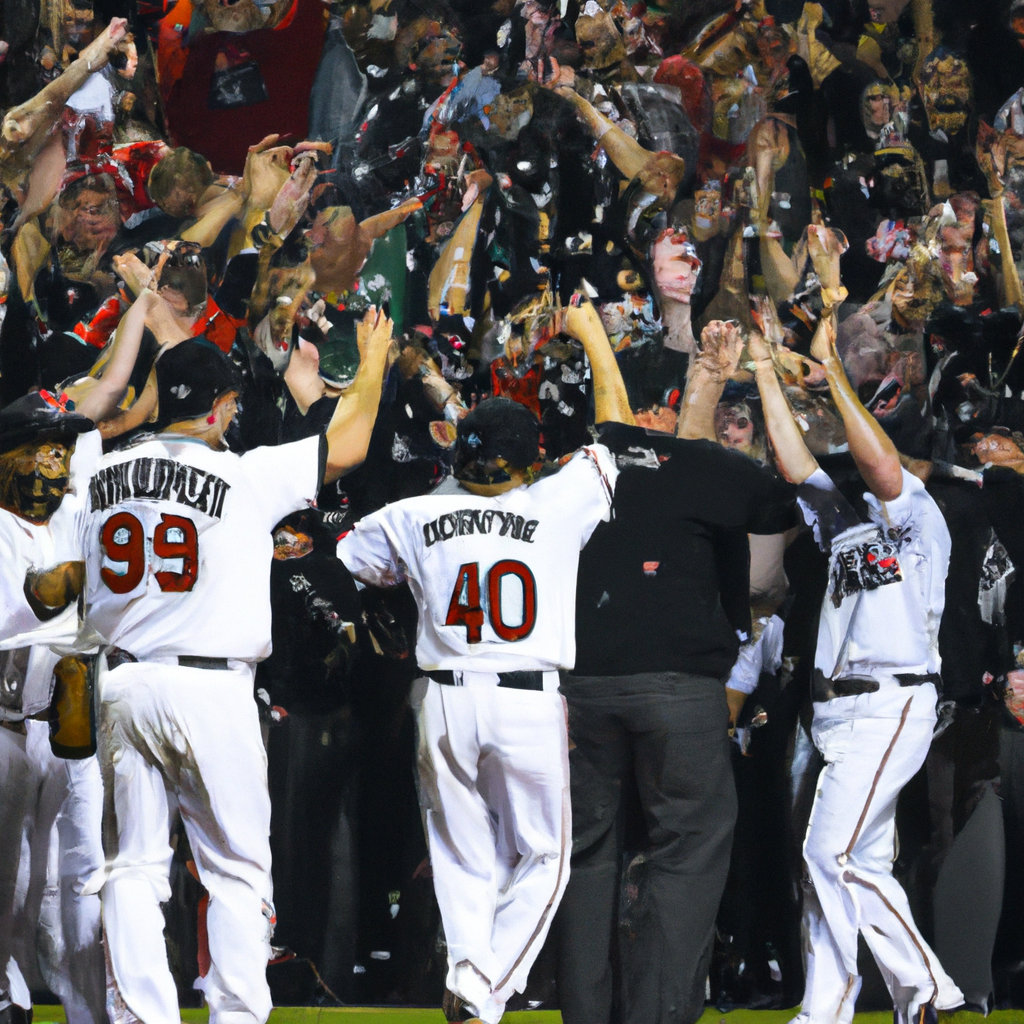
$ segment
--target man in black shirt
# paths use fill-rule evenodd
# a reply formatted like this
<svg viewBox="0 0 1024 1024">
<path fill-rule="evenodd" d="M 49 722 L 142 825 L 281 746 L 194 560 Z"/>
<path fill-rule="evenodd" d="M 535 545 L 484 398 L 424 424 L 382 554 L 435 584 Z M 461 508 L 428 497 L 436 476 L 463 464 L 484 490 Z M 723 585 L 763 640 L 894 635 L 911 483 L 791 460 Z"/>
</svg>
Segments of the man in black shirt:
<svg viewBox="0 0 1024 1024">
<path fill-rule="evenodd" d="M 716 914 L 728 872 L 736 803 L 727 732 L 729 719 L 724 682 L 736 659 L 739 642 L 750 635 L 748 532 L 777 533 L 792 525 L 792 489 L 746 457 L 693 434 L 707 435 L 714 409 L 741 350 L 738 332 L 720 325 L 707 330 L 690 376 L 677 438 L 644 426 L 666 423 L 651 390 L 630 396 L 637 424 L 601 423 L 601 440 L 616 454 L 620 473 L 612 520 L 600 526 L 581 555 L 577 596 L 577 668 L 561 678 L 568 706 L 574 846 L 570 879 L 560 912 L 559 998 L 565 1024 L 605 1024 L 611 1019 L 613 982 L 612 949 L 617 925 L 625 831 L 635 786 L 649 841 L 638 865 L 638 886 L 628 885 L 630 927 L 620 930 L 622 1021 L 640 1024 L 689 1024 L 701 1017 Z"/>
</svg>

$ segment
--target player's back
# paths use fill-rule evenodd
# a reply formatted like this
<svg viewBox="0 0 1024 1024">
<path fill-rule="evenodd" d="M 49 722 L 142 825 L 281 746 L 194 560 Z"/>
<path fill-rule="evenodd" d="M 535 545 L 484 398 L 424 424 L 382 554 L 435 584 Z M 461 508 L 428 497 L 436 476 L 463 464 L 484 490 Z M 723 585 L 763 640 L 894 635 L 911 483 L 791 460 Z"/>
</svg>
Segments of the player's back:
<svg viewBox="0 0 1024 1024">
<path fill-rule="evenodd" d="M 465 490 L 402 500 L 361 521 L 339 544 L 338 554 L 363 581 L 385 584 L 408 579 L 420 611 L 417 654 L 421 669 L 489 671 L 548 670 L 571 666 L 575 657 L 574 602 L 579 551 L 609 507 L 614 468 L 604 449 L 598 446 L 600 463 L 580 455 L 553 477 L 491 497 L 478 497 Z"/>
<path fill-rule="evenodd" d="M 315 496 L 319 473 L 319 438 L 241 454 L 213 450 L 203 441 L 182 435 L 161 434 L 104 457 L 92 478 L 80 533 L 87 565 L 87 621 L 107 641 L 139 658 L 193 655 L 254 661 L 266 657 L 270 650 L 269 574 L 273 551 L 271 529 L 282 518 Z"/>
</svg>

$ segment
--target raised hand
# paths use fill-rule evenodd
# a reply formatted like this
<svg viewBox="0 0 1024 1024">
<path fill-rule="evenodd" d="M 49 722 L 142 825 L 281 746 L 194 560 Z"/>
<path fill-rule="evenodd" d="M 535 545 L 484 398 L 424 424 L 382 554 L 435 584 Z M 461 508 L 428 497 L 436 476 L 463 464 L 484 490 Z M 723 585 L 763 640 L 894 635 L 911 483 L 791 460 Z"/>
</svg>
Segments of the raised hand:
<svg viewBox="0 0 1024 1024">
<path fill-rule="evenodd" d="M 356 333 L 357 344 L 361 364 L 379 354 L 382 349 L 386 351 L 390 346 L 393 332 L 393 321 L 387 317 L 382 308 L 379 312 L 375 306 L 371 306 L 361 321 L 357 324 Z"/>
<path fill-rule="evenodd" d="M 755 330 L 750 332 L 747 339 L 747 349 L 751 359 L 757 368 L 768 367 L 774 367 L 773 352 L 769 343 L 761 333 Z"/>
<path fill-rule="evenodd" d="M 123 39 L 127 32 L 127 22 L 125 18 L 116 17 L 111 19 L 105 29 L 87 46 L 79 53 L 79 59 L 84 59 L 87 64 L 93 65 L 93 70 L 97 70 L 104 65 L 112 54 L 118 49 L 118 45 Z"/>
<path fill-rule="evenodd" d="M 570 299 L 569 305 L 563 308 L 556 316 L 556 332 L 564 333 L 578 341 L 584 343 L 594 336 L 595 331 L 605 336 L 604 325 L 595 306 L 583 292 L 576 292 Z"/>
<path fill-rule="evenodd" d="M 815 273 L 821 283 L 823 302 L 826 308 L 832 308 L 841 304 L 848 294 L 846 288 L 842 286 L 840 274 L 840 257 L 849 247 L 847 240 L 843 234 L 820 224 L 810 224 L 807 229 L 808 250 Z"/>
<path fill-rule="evenodd" d="M 709 323 L 702 331 L 700 347 L 695 363 L 718 380 L 723 382 L 733 376 L 737 369 L 744 344 L 740 328 L 735 322 L 715 320 Z"/>
<path fill-rule="evenodd" d="M 159 277 L 159 269 L 162 269 L 162 263 L 166 261 L 166 254 L 161 254 L 161 262 L 156 269 L 148 267 L 135 253 L 130 252 L 123 255 L 115 255 L 112 260 L 115 272 L 135 295 L 140 294 L 146 287 L 154 287 Z"/>
<path fill-rule="evenodd" d="M 278 194 L 291 175 L 290 167 L 293 151 L 289 146 L 275 146 L 280 136 L 275 133 L 267 136 L 254 146 L 249 147 L 243 174 L 243 194 L 250 208 L 256 210 L 269 210 Z"/>
<path fill-rule="evenodd" d="M 270 208 L 269 216 L 271 229 L 279 236 L 286 237 L 299 221 L 308 206 L 310 194 L 318 174 L 315 154 L 307 151 L 296 157 L 294 168 L 288 178 L 278 191 Z"/>
</svg>

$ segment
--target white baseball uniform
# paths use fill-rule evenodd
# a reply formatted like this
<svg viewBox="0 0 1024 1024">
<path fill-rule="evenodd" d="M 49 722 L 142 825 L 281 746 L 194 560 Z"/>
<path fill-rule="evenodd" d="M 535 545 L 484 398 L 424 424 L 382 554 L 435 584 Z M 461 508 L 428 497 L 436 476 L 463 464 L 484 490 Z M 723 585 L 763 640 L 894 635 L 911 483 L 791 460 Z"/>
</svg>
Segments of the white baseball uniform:
<svg viewBox="0 0 1024 1024">
<path fill-rule="evenodd" d="M 86 622 L 106 642 L 136 658 L 101 674 L 100 757 L 112 791 L 118 851 L 88 887 L 101 892 L 109 961 L 116 986 L 115 1019 L 125 1010 L 147 1024 L 178 1024 L 180 1016 L 174 984 L 167 963 L 160 903 L 169 899 L 169 820 L 176 799 L 203 886 L 209 891 L 208 932 L 212 966 L 202 982 L 212 1021 L 222 1024 L 263 1024 L 272 1006 L 265 976 L 273 918 L 269 839 L 270 809 L 265 757 L 252 690 L 255 663 L 270 653 L 270 572 L 273 550 L 271 530 L 280 519 L 314 501 L 323 474 L 322 437 L 237 454 L 215 451 L 198 439 L 163 433 L 103 458 L 89 484 L 88 507 L 80 517 L 80 536 L 87 567 Z"/>
<path fill-rule="evenodd" d="M 916 928 L 905 892 L 891 873 L 895 854 L 895 810 L 898 793 L 925 761 L 936 719 L 936 688 L 926 677 L 939 672 L 938 633 L 951 542 L 942 514 L 917 478 L 904 471 L 900 497 L 884 503 L 867 493 L 870 523 L 851 526 L 831 539 L 830 577 L 819 624 L 816 669 L 840 696 L 815 701 L 812 738 L 827 763 L 820 776 L 804 845 L 804 858 L 812 886 L 805 891 L 804 924 L 809 941 L 805 995 L 797 1021 L 803 1024 L 849 1024 L 861 982 L 857 969 L 858 932 L 864 936 L 889 987 L 901 1024 L 913 1019 L 924 1003 L 950 1010 L 964 999 Z M 820 492 L 835 491 L 831 482 L 820 469 L 806 484 Z M 809 522 L 817 523 L 815 512 L 804 503 L 804 485 L 797 493 Z"/>
<path fill-rule="evenodd" d="M 0 727 L 0 885 L 0 1009 L 12 1002 L 30 1009 L 30 986 L 40 987 L 40 979 L 62 998 L 70 1024 L 98 1024 L 106 1018 L 99 898 L 80 894 L 85 878 L 102 863 L 100 776 L 96 757 L 73 762 L 56 759 L 49 749 L 46 723 L 25 720 L 48 707 L 57 656 L 48 649 L 49 643 L 65 649 L 74 644 L 79 624 L 76 604 L 42 623 L 24 598 L 25 572 L 77 556 L 76 524 L 88 479 L 103 451 L 98 430 L 79 435 L 71 462 L 69 490 L 48 524 L 33 524 L 0 508 Z"/>
<path fill-rule="evenodd" d="M 419 783 L 435 885 L 448 947 L 447 986 L 488 1024 L 497 1024 L 512 993 L 523 990 L 568 879 L 571 832 L 566 724 L 556 670 L 573 667 L 575 659 L 574 608 L 578 555 L 600 520 L 608 518 L 617 470 L 606 448 L 598 445 L 578 453 L 554 477 L 486 499 L 463 490 L 402 500 L 364 519 L 338 544 L 338 555 L 357 578 L 376 586 L 408 581 L 419 608 L 417 659 L 429 680 L 419 714 Z M 526 681 L 502 674 L 532 672 L 535 690 L 513 687 Z"/>
</svg>

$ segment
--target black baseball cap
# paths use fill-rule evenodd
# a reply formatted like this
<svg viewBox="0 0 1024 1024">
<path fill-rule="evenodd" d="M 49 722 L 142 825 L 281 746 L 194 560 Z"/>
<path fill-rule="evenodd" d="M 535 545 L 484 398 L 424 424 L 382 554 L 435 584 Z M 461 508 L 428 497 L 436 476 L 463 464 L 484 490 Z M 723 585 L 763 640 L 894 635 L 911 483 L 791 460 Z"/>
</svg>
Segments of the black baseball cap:
<svg viewBox="0 0 1024 1024">
<path fill-rule="evenodd" d="M 458 423 L 455 465 L 459 467 L 475 462 L 487 462 L 502 457 L 512 469 L 525 470 L 534 464 L 539 456 L 540 424 L 535 415 L 523 405 L 502 396 L 483 401 Z"/>
<path fill-rule="evenodd" d="M 238 390 L 241 384 L 240 376 L 235 367 L 219 349 L 205 340 L 192 338 L 164 351 L 155 362 L 158 396 L 158 416 L 155 426 L 159 430 L 174 422 L 193 419 L 209 414 L 217 398 L 229 391 Z"/>
<path fill-rule="evenodd" d="M 64 395 L 54 395 L 47 391 L 38 391 L 22 397 L 7 405 L 0 413 L 0 451 L 6 452 L 42 436 L 56 436 L 65 444 L 72 444 L 79 434 L 94 429 L 93 421 L 73 411 L 73 403 L 68 403 Z"/>
</svg>

